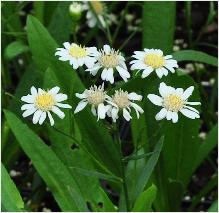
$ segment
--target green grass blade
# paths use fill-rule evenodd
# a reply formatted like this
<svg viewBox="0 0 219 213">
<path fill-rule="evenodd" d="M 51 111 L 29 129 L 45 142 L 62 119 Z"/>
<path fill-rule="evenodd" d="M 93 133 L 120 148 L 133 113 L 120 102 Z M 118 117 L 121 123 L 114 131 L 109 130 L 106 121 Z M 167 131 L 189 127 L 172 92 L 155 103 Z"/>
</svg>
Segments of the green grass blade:
<svg viewBox="0 0 219 213">
<path fill-rule="evenodd" d="M 2 189 L 1 193 L 2 197 L 1 204 L 3 208 L 3 211 L 11 212 L 16 211 L 14 212 L 20 211 L 24 211 L 24 204 L 19 192 L 14 183 L 10 177 L 8 173 L 3 164 L 1 164 L 1 191 Z"/>
<path fill-rule="evenodd" d="M 215 200 L 208 210 L 208 212 L 218 212 L 218 200 Z"/>
</svg>

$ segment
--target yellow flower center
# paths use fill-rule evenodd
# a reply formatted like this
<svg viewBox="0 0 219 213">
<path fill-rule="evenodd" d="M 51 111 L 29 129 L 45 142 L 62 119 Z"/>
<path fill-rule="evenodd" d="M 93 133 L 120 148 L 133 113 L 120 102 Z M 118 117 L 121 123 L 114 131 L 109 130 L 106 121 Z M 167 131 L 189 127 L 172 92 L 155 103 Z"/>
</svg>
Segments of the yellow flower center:
<svg viewBox="0 0 219 213">
<path fill-rule="evenodd" d="M 99 1 L 90 1 L 92 7 L 96 14 L 98 15 L 103 13 L 104 7 L 103 3 L 102 3 Z"/>
<path fill-rule="evenodd" d="M 176 112 L 180 110 L 183 106 L 184 105 L 184 101 L 180 96 L 173 94 L 170 95 L 164 98 L 163 106 L 164 104 L 164 106 L 167 110 Z"/>
<path fill-rule="evenodd" d="M 91 87 L 88 91 L 88 95 L 87 100 L 90 104 L 97 106 L 101 103 L 103 103 L 104 102 L 106 93 L 102 90 L 104 89 L 98 88 L 94 86 L 95 87 Z"/>
<path fill-rule="evenodd" d="M 116 67 L 119 63 L 119 60 L 117 52 L 113 52 L 115 53 L 107 54 L 109 55 L 104 54 L 100 57 L 99 61 L 101 64 L 103 66 L 107 68 L 112 68 Z"/>
<path fill-rule="evenodd" d="M 159 68 L 163 66 L 165 61 L 163 56 L 157 54 L 151 53 L 153 54 L 147 54 L 144 58 L 144 62 L 145 64 L 150 66 L 155 69 Z"/>
<path fill-rule="evenodd" d="M 72 57 L 79 58 L 85 57 L 87 54 L 86 48 L 81 46 L 82 45 L 71 45 L 70 50 L 69 48 L 69 53 Z"/>
<path fill-rule="evenodd" d="M 128 98 L 128 92 L 125 92 L 121 90 L 117 91 L 116 90 L 114 97 L 113 95 L 113 99 L 112 99 L 115 104 L 120 108 L 122 109 L 128 107 L 130 104 L 130 102 Z"/>
<path fill-rule="evenodd" d="M 55 100 L 53 95 L 49 94 L 46 92 L 42 94 L 41 94 L 36 97 L 35 104 L 37 108 L 43 111 L 50 111 L 55 104 Z"/>
</svg>

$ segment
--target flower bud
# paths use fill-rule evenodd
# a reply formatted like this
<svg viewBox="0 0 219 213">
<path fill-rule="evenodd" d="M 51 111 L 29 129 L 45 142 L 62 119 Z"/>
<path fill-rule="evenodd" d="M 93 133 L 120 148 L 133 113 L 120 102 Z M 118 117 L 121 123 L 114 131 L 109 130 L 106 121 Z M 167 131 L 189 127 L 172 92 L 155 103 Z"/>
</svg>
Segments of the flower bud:
<svg viewBox="0 0 219 213">
<path fill-rule="evenodd" d="M 71 4 L 70 4 L 69 8 L 69 12 L 72 17 L 75 21 L 77 21 L 81 18 L 82 12 L 82 5 L 80 3 L 74 2 Z"/>
</svg>

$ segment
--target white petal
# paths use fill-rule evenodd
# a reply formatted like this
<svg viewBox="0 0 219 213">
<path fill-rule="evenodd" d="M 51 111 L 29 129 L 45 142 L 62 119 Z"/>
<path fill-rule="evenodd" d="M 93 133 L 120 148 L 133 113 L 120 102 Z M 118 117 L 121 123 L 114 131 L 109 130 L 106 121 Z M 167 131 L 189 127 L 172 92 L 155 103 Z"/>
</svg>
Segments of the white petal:
<svg viewBox="0 0 219 213">
<path fill-rule="evenodd" d="M 123 117 L 126 119 L 124 120 L 130 121 L 131 117 L 132 118 L 129 112 L 124 108 L 123 111 Z"/>
<path fill-rule="evenodd" d="M 154 69 L 152 67 L 149 67 L 145 68 L 142 74 L 142 78 L 144 78 L 148 76 Z"/>
<path fill-rule="evenodd" d="M 58 107 L 54 106 L 52 108 L 52 112 L 53 112 L 57 115 L 62 119 L 65 117 L 64 111 L 63 113 Z"/>
<path fill-rule="evenodd" d="M 115 107 L 113 107 L 111 111 L 111 115 L 114 123 L 115 121 L 116 123 L 116 119 L 118 119 L 118 115 L 119 109 Z"/>
<path fill-rule="evenodd" d="M 160 69 L 156 69 L 156 73 L 159 78 L 163 78 L 162 77 L 164 74 L 162 70 Z"/>
<path fill-rule="evenodd" d="M 21 110 L 27 110 L 35 108 L 35 105 L 33 104 L 24 104 L 23 106 L 22 104 Z"/>
<path fill-rule="evenodd" d="M 184 90 L 182 88 L 178 88 L 175 90 L 176 94 L 179 94 L 177 95 L 182 96 Z"/>
<path fill-rule="evenodd" d="M 63 45 L 66 49 L 69 49 L 71 46 L 69 42 L 64 42 Z"/>
<path fill-rule="evenodd" d="M 138 93 L 132 92 L 128 94 L 129 101 L 130 100 L 134 100 L 141 101 L 142 100 L 142 96 L 137 94 Z"/>
<path fill-rule="evenodd" d="M 181 113 L 187 117 L 192 119 L 199 118 L 200 118 L 200 115 L 195 112 L 192 111 L 184 108 L 180 110 Z"/>
<path fill-rule="evenodd" d="M 108 70 L 106 68 L 102 71 L 101 76 L 102 80 L 106 80 L 108 73 L 107 72 Z"/>
<path fill-rule="evenodd" d="M 60 93 L 56 95 L 55 94 L 55 99 L 57 102 L 61 102 L 62 101 L 67 100 L 67 95 L 65 94 Z"/>
<path fill-rule="evenodd" d="M 47 92 L 50 94 L 55 95 L 59 92 L 60 88 L 61 87 L 55 86 L 57 87 L 54 87 Z"/>
<path fill-rule="evenodd" d="M 197 113 L 198 115 L 199 113 L 199 111 L 192 107 L 188 106 L 184 106 L 184 108 L 186 108 Z"/>
<path fill-rule="evenodd" d="M 104 45 L 103 48 L 106 54 L 110 54 L 111 49 L 109 45 Z"/>
<path fill-rule="evenodd" d="M 185 90 L 182 96 L 183 100 L 187 100 L 189 96 L 191 96 L 194 89 L 194 86 L 191 86 Z"/>
<path fill-rule="evenodd" d="M 37 90 L 33 85 L 31 88 L 31 94 L 34 96 L 38 95 L 37 94 Z"/>
<path fill-rule="evenodd" d="M 144 111 L 140 106 L 134 103 L 129 104 L 135 109 L 137 116 L 138 119 L 139 117 L 139 113 L 143 113 Z"/>
<path fill-rule="evenodd" d="M 75 114 L 84 109 L 88 103 L 89 102 L 84 101 L 80 101 L 76 108 L 74 112 Z"/>
<path fill-rule="evenodd" d="M 174 112 L 170 111 L 167 111 L 167 112 L 166 116 L 167 120 L 171 120 L 172 118 L 172 113 Z"/>
<path fill-rule="evenodd" d="M 63 108 L 67 108 L 71 109 L 72 108 L 69 104 L 57 103 L 56 102 L 56 106 Z"/>
<path fill-rule="evenodd" d="M 169 94 L 167 94 L 167 89 L 168 89 L 166 84 L 163 82 L 161 82 L 159 86 L 159 92 L 162 97 L 164 97 Z"/>
<path fill-rule="evenodd" d="M 117 69 L 119 73 L 122 78 L 125 77 L 126 78 L 130 78 L 130 73 L 125 69 L 119 66 L 117 66 L 116 69 Z"/>
<path fill-rule="evenodd" d="M 172 119 L 173 123 L 176 123 L 178 120 L 178 113 L 177 112 L 173 112 L 172 115 Z"/>
<path fill-rule="evenodd" d="M 51 126 L 55 125 L 54 124 L 54 120 L 50 112 L 48 110 L 47 114 L 48 112 L 48 116 L 50 121 Z"/>
<path fill-rule="evenodd" d="M 201 105 L 201 102 L 186 102 L 186 104 L 193 105 Z"/>
<path fill-rule="evenodd" d="M 34 103 L 34 97 L 32 95 L 29 95 L 21 97 L 21 100 L 27 103 Z"/>
<path fill-rule="evenodd" d="M 100 119 L 104 119 L 106 114 L 106 110 L 104 104 L 102 103 L 98 105 L 98 111 L 97 109 L 98 113 L 97 112 L 98 116 L 98 120 L 100 117 Z"/>
<path fill-rule="evenodd" d="M 158 106 L 162 106 L 163 99 L 159 96 L 153 94 L 149 94 L 147 97 L 152 103 Z"/>
<path fill-rule="evenodd" d="M 97 115 L 95 107 L 92 105 L 91 110 L 92 113 L 95 117 Z"/>
<path fill-rule="evenodd" d="M 167 59 L 171 59 L 172 57 L 172 55 L 167 55 L 163 58 Z"/>
<path fill-rule="evenodd" d="M 166 117 L 167 113 L 167 110 L 164 108 L 163 107 L 160 111 L 160 112 L 157 113 L 155 117 L 156 120 L 161 120 Z"/>
<path fill-rule="evenodd" d="M 39 124 L 41 125 L 44 121 L 46 118 L 46 112 L 43 112 L 41 115 L 40 119 L 39 120 Z"/>
<path fill-rule="evenodd" d="M 93 57 L 86 57 L 85 62 L 85 66 L 86 64 L 87 68 L 89 68 L 93 67 L 96 61 L 97 60 Z"/>
<path fill-rule="evenodd" d="M 39 123 L 37 122 L 39 121 L 41 114 L 42 116 L 43 111 L 39 110 L 38 110 L 34 113 L 33 120 L 32 118 L 33 124 Z"/>
<path fill-rule="evenodd" d="M 111 84 L 115 83 L 114 82 L 113 69 L 111 68 L 109 68 L 107 72 L 107 75 L 106 80 L 110 81 Z"/>
<path fill-rule="evenodd" d="M 163 75 L 167 76 L 168 74 L 168 70 L 166 68 L 162 67 L 157 69 L 161 70 L 159 71 L 163 73 Z"/>
<path fill-rule="evenodd" d="M 75 94 L 76 96 L 77 97 L 81 99 L 83 99 L 87 98 L 87 93 L 83 92 L 84 93 L 79 94 L 81 93 L 77 93 Z"/>
<path fill-rule="evenodd" d="M 34 113 L 37 109 L 36 108 L 32 108 L 27 110 L 21 115 L 24 117 L 26 117 Z"/>
</svg>

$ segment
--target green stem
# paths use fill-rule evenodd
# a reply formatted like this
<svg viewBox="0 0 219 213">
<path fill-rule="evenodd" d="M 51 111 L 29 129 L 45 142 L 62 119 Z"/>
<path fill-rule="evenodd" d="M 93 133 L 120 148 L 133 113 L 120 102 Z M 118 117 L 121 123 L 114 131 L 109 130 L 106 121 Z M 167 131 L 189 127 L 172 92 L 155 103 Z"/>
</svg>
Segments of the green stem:
<svg viewBox="0 0 219 213">
<path fill-rule="evenodd" d="M 122 184 L 124 192 L 126 207 L 127 212 L 131 211 L 130 210 L 129 203 L 128 188 L 125 175 L 125 167 L 124 163 L 122 159 L 123 159 L 122 148 L 122 142 L 120 137 L 119 128 L 119 123 L 117 123 L 117 125 L 115 129 L 117 144 L 118 142 L 118 147 L 120 155 L 121 164 L 122 168 L 122 176 L 123 182 Z"/>
<path fill-rule="evenodd" d="M 128 1 L 125 7 L 124 12 L 123 11 L 122 16 L 118 25 L 115 31 L 115 32 L 112 37 L 114 37 L 112 39 L 113 45 L 114 43 L 116 38 L 121 27 L 124 20 L 125 16 L 126 15 L 129 3 Z"/>
</svg>

